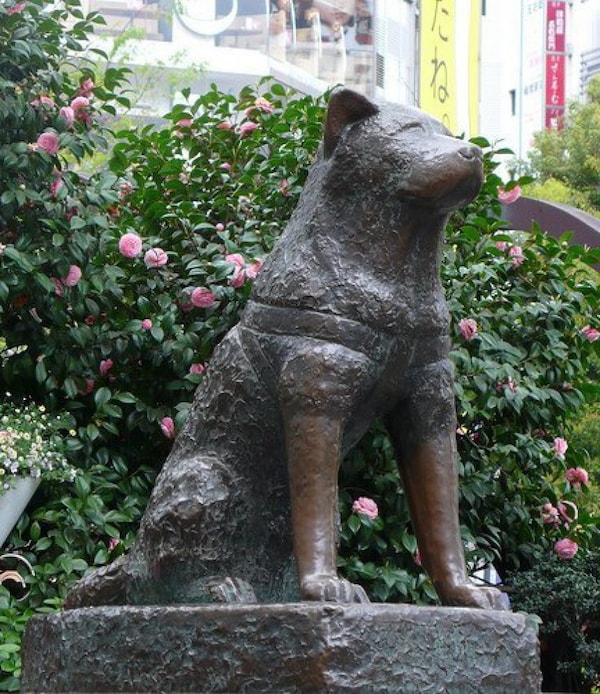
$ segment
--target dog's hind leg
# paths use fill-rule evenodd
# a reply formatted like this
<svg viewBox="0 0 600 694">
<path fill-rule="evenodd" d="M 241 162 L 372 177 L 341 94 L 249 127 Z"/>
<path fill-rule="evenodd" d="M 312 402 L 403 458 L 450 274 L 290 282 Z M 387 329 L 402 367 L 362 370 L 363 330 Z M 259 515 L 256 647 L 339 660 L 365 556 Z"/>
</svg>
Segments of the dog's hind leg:
<svg viewBox="0 0 600 694">
<path fill-rule="evenodd" d="M 386 422 L 395 445 L 396 454 L 422 562 L 430 576 L 442 603 L 446 605 L 495 609 L 504 609 L 501 593 L 495 589 L 479 588 L 468 579 L 460 531 L 458 500 L 458 475 L 456 465 L 456 419 L 451 365 L 447 360 L 414 369 L 410 379 L 408 397 L 388 417 Z"/>
<path fill-rule="evenodd" d="M 275 399 L 265 386 L 254 367 L 254 354 L 248 353 L 238 329 L 233 329 L 215 351 L 205 378 L 197 390 L 192 411 L 157 479 L 135 543 L 126 557 L 107 568 L 88 576 L 72 590 L 67 601 L 67 607 L 113 603 L 153 604 L 187 602 L 264 600 L 279 595 L 290 571 L 291 543 L 289 528 L 289 497 L 281 421 Z"/>
<path fill-rule="evenodd" d="M 200 452 L 193 456 L 176 456 L 159 476 L 133 548 L 128 554 L 84 578 L 69 594 L 65 607 L 70 608 L 100 604 L 149 604 L 245 601 L 254 602 L 256 598 L 249 583 L 234 574 L 234 543 L 228 533 L 227 522 L 238 513 L 241 494 L 236 489 L 238 480 L 232 480 L 231 470 L 217 457 Z"/>
</svg>

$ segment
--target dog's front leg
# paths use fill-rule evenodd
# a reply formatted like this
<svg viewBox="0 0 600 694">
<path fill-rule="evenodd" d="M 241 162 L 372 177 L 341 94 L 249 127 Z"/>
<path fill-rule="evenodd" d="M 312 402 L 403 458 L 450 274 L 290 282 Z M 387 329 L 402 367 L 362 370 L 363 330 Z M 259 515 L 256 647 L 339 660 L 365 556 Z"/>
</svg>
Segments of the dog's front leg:
<svg viewBox="0 0 600 694">
<path fill-rule="evenodd" d="M 468 577 L 460 531 L 459 516 L 458 474 L 456 466 L 456 420 L 451 366 L 447 359 L 415 370 L 411 377 L 410 394 L 387 418 L 387 425 L 392 437 L 423 565 L 429 574 L 441 600 L 444 605 L 496 609 L 505 609 L 501 593 L 497 589 L 477 587 Z"/>
<path fill-rule="evenodd" d="M 338 502 L 338 470 L 340 462 L 343 430 L 358 383 L 364 382 L 366 360 L 356 353 L 336 345 L 324 345 L 310 351 L 297 354 L 285 366 L 281 377 L 280 394 L 285 431 L 288 469 L 290 485 L 294 553 L 297 564 L 302 600 L 345 602 L 367 602 L 368 598 L 363 588 L 340 578 L 336 568 L 339 517 Z"/>
</svg>

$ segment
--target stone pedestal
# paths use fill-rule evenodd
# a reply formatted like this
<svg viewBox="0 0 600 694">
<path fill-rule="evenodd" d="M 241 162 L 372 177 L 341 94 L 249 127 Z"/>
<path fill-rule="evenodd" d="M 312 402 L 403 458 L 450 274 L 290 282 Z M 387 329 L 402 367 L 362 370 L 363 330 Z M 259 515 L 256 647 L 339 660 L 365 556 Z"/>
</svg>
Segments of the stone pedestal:
<svg viewBox="0 0 600 694">
<path fill-rule="evenodd" d="M 30 622 L 23 642 L 23 691 L 28 692 L 399 692 L 485 692 L 539 692 L 541 683 L 536 621 L 527 615 L 458 608 L 435 608 L 380 604 L 352 605 L 293 603 L 289 604 L 120 607 L 85 608 L 48 616 L 35 616 Z"/>
</svg>

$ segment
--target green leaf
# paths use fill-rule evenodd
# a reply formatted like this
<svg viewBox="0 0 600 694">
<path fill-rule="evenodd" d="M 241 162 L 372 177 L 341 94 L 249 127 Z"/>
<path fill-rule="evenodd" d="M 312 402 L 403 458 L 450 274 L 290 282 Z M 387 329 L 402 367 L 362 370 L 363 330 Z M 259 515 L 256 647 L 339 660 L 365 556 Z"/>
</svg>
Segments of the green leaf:
<svg viewBox="0 0 600 694">
<path fill-rule="evenodd" d="M 44 359 L 39 359 L 37 363 L 35 368 L 35 372 L 36 378 L 39 383 L 43 383 L 47 377 L 47 373 L 44 361 Z"/>
<path fill-rule="evenodd" d="M 353 533 L 357 533 L 361 526 L 361 522 L 359 517 L 355 514 L 353 514 L 348 517 L 347 524 L 348 526 Z"/>
<path fill-rule="evenodd" d="M 39 540 L 41 533 L 41 529 L 40 525 L 38 521 L 35 521 L 31 523 L 29 530 L 29 535 L 32 540 L 35 541 Z"/>
<path fill-rule="evenodd" d="M 89 496 L 91 490 L 89 482 L 84 475 L 78 475 L 75 479 L 75 488 L 76 492 L 79 497 L 84 498 Z"/>
<path fill-rule="evenodd" d="M 103 386 L 96 391 L 94 395 L 94 401 L 97 407 L 99 408 L 109 402 L 112 396 L 111 390 L 107 387 Z"/>
<path fill-rule="evenodd" d="M 20 651 L 20 644 L 12 643 L 2 643 L 4 644 L 0 644 L 0 653 L 16 653 Z"/>
</svg>

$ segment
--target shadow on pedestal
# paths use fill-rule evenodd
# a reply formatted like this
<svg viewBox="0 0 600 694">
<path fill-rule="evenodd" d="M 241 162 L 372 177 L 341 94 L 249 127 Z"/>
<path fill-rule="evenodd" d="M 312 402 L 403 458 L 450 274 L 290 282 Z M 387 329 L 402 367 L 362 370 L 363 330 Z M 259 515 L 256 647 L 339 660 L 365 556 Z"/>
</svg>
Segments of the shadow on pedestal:
<svg viewBox="0 0 600 694">
<path fill-rule="evenodd" d="M 381 604 L 295 604 L 120 607 L 85 608 L 47 616 L 36 616 L 30 621 L 23 644 L 24 659 L 23 686 L 24 692 L 210 692 L 486 692 L 539 692 L 541 684 L 536 620 L 526 615 L 461 608 L 436 608 Z"/>
</svg>

